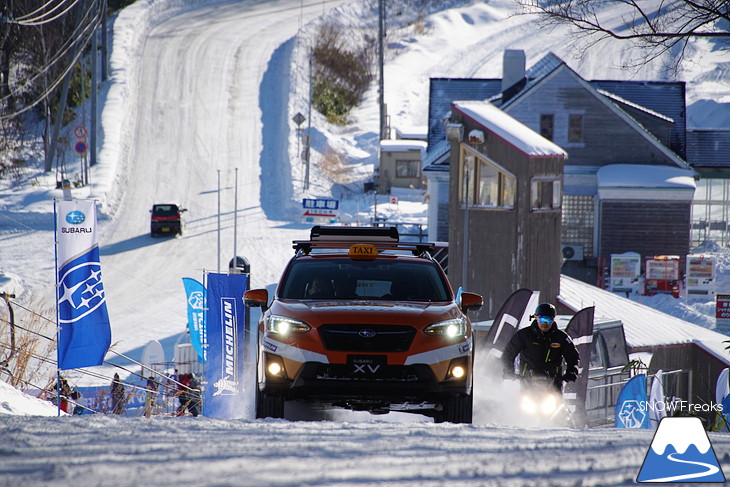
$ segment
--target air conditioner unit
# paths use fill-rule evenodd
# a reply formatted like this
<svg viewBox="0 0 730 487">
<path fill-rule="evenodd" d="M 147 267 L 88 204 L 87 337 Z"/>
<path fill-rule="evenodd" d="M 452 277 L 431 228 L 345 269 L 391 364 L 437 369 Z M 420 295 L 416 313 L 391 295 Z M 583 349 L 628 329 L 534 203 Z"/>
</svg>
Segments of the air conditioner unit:
<svg viewBox="0 0 730 487">
<path fill-rule="evenodd" d="M 562 249 L 562 253 L 563 259 L 568 260 L 582 261 L 584 258 L 583 245 L 563 245 Z"/>
</svg>

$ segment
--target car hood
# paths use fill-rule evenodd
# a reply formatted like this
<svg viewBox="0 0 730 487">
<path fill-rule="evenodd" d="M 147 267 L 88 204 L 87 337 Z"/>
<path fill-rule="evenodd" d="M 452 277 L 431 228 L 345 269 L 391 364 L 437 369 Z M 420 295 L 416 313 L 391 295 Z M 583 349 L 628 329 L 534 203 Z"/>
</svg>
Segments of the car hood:
<svg viewBox="0 0 730 487">
<path fill-rule="evenodd" d="M 282 315 L 303 321 L 315 327 L 327 323 L 369 323 L 427 325 L 434 322 L 455 317 L 462 315 L 456 303 L 450 302 L 429 303 L 423 302 L 401 302 L 370 300 L 303 301 L 293 300 L 275 300 L 269 311 L 272 314 Z"/>
</svg>

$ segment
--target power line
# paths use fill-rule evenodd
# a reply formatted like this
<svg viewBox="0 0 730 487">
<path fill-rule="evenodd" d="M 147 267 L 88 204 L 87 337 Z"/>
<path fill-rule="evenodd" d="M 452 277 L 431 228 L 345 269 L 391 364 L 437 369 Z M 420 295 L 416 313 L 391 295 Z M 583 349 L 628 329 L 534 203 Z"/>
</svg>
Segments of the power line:
<svg viewBox="0 0 730 487">
<path fill-rule="evenodd" d="M 79 3 L 79 0 L 74 0 L 72 4 L 67 7 L 66 9 L 55 16 L 49 19 L 42 19 L 52 13 L 62 5 L 67 0 L 62 0 L 62 2 L 60 3 L 50 11 L 45 13 L 41 16 L 35 19 L 25 20 L 15 19 L 15 23 L 19 25 L 26 26 L 34 26 L 43 25 L 51 22 L 56 20 L 64 15 L 69 11 L 77 4 Z"/>
</svg>

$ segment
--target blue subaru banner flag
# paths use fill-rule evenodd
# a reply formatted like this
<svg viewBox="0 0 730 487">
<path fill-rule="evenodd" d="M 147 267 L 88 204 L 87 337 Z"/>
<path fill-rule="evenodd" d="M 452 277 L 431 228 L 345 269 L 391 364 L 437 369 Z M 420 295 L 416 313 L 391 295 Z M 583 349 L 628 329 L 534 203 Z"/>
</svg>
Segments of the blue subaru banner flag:
<svg viewBox="0 0 730 487">
<path fill-rule="evenodd" d="M 58 368 L 62 370 L 101 365 L 111 342 L 111 329 L 106 304 L 106 297 L 101 277 L 98 241 L 96 233 L 96 208 L 94 200 L 61 200 L 56 202 L 57 315 L 59 328 L 57 348 Z"/>
<path fill-rule="evenodd" d="M 185 277 L 183 281 L 186 294 L 187 305 L 188 325 L 191 343 L 196 352 L 200 363 L 205 364 L 207 352 L 205 344 L 207 343 L 205 320 L 206 294 L 204 286 L 198 281 L 194 279 Z"/>
<path fill-rule="evenodd" d="M 624 386 L 619 394 L 615 408 L 615 428 L 650 429 L 650 417 L 648 409 L 647 380 L 645 374 L 639 374 L 630 379 Z"/>
<path fill-rule="evenodd" d="M 217 418 L 242 418 L 244 414 L 245 395 L 244 380 L 245 329 L 247 308 L 243 305 L 243 294 L 247 287 L 248 274 L 222 274 L 210 273 L 207 280 L 207 316 L 206 320 L 208 347 L 206 373 L 206 385 L 204 394 L 203 416 Z"/>
</svg>

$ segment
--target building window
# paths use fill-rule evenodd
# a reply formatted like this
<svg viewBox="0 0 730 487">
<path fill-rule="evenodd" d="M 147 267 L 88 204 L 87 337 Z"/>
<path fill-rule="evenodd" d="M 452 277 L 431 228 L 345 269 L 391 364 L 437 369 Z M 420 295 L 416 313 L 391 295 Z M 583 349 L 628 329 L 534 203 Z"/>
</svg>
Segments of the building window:
<svg viewBox="0 0 730 487">
<path fill-rule="evenodd" d="M 531 208 L 534 210 L 557 209 L 561 207 L 562 196 L 561 189 L 561 180 L 557 177 L 542 177 L 540 178 L 533 178 L 531 185 Z"/>
<path fill-rule="evenodd" d="M 508 172 L 482 154 L 472 150 L 467 146 L 462 146 L 460 170 L 460 184 L 459 193 L 462 204 L 484 207 L 509 208 L 514 208 L 516 186 L 516 178 Z"/>
<path fill-rule="evenodd" d="M 552 141 L 554 133 L 554 114 L 540 114 L 540 134 L 545 138 Z"/>
<path fill-rule="evenodd" d="M 416 160 L 395 160 L 395 174 L 397 178 L 415 178 L 420 176 L 420 162 Z"/>
<path fill-rule="evenodd" d="M 583 115 L 579 114 L 569 114 L 568 137 L 568 142 L 574 143 L 578 143 L 583 142 Z"/>
</svg>

